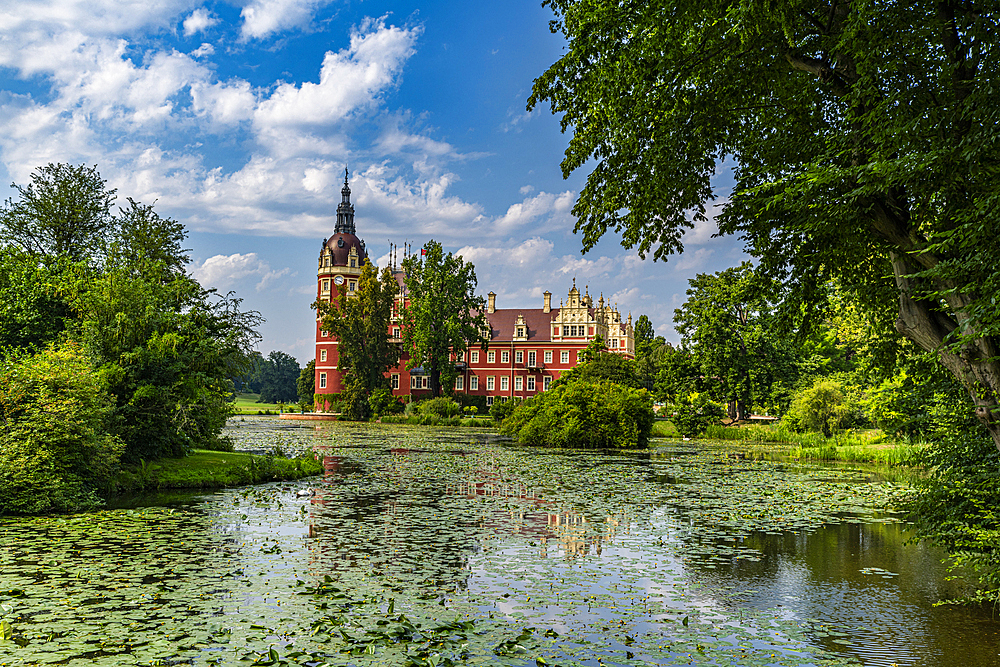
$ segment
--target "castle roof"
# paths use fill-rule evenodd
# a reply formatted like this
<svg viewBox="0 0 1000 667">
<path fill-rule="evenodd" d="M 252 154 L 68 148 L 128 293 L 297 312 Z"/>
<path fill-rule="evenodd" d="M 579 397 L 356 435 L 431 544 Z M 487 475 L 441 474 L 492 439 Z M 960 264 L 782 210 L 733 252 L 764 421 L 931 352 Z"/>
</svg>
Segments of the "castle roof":
<svg viewBox="0 0 1000 667">
<path fill-rule="evenodd" d="M 331 259 L 332 266 L 348 266 L 351 248 L 356 248 L 358 259 L 358 267 L 360 267 L 368 256 L 365 247 L 364 242 L 352 233 L 336 233 L 326 241 L 326 247 L 330 249 Z"/>
<path fill-rule="evenodd" d="M 528 341 L 537 342 L 549 342 L 552 338 L 552 320 L 558 317 L 560 308 L 553 308 L 547 314 L 542 308 L 528 309 L 512 308 L 508 309 L 497 309 L 492 313 L 485 313 L 491 327 L 491 342 L 509 342 L 513 340 L 514 328 L 519 315 L 523 316 L 525 324 L 528 330 Z"/>
</svg>

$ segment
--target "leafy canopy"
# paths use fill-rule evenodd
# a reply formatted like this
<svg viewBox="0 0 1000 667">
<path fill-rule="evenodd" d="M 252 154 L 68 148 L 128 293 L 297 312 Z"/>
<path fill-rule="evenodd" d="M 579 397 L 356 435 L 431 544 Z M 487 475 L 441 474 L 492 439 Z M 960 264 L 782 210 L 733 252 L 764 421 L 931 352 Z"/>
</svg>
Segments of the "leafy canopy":
<svg viewBox="0 0 1000 667">
<path fill-rule="evenodd" d="M 924 350 L 933 351 L 969 391 L 979 416 L 1000 448 L 1000 359 L 1000 264 L 996 260 L 996 220 L 1000 218 L 1000 106 L 996 101 L 1000 83 L 1000 13 L 994 5 L 956 0 L 888 2 L 821 0 L 741 0 L 734 2 L 682 0 L 545 0 L 556 14 L 550 29 L 567 37 L 568 51 L 535 81 L 528 109 L 546 101 L 572 135 L 561 166 L 565 176 L 582 167 L 592 169 L 573 209 L 586 251 L 609 229 L 621 234 L 623 244 L 660 260 L 683 249 L 683 232 L 708 217 L 707 208 L 716 195 L 710 183 L 722 164 L 732 169 L 736 185 L 716 218 L 721 233 L 741 234 L 764 272 L 786 283 L 796 304 L 821 303 L 827 293 L 822 287 L 831 276 L 869 309 L 869 317 L 904 334 Z"/>
<path fill-rule="evenodd" d="M 408 304 L 403 311 L 403 342 L 410 354 L 408 368 L 422 367 L 429 373 L 432 393 L 435 397 L 440 395 L 442 387 L 449 388 L 453 386 L 457 372 L 451 356 L 468 350 L 470 346 L 479 345 L 485 350 L 490 339 L 488 319 L 484 316 L 486 301 L 475 293 L 477 282 L 474 265 L 451 253 L 444 254 L 441 244 L 431 240 L 424 247 L 425 255 L 412 255 L 403 261 Z"/>
</svg>

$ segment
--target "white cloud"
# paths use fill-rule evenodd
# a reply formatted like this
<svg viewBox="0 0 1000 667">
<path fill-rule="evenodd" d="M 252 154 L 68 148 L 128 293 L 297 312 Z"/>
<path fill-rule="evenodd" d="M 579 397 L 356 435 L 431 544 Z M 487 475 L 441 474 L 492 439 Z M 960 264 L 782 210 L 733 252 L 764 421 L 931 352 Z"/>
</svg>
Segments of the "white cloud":
<svg viewBox="0 0 1000 667">
<path fill-rule="evenodd" d="M 195 11 L 183 21 L 183 31 L 185 36 L 189 37 L 193 35 L 206 30 L 219 22 L 218 18 L 209 13 L 208 9 L 200 8 Z"/>
<path fill-rule="evenodd" d="M 511 205 L 505 214 L 494 222 L 497 233 L 504 235 L 509 234 L 520 228 L 530 225 L 533 231 L 548 231 L 555 228 L 563 228 L 572 226 L 569 213 L 572 208 L 575 196 L 573 192 L 567 191 L 560 194 L 541 192 L 537 195 L 518 203 Z M 543 219 L 547 220 L 544 226 L 538 223 Z"/>
<path fill-rule="evenodd" d="M 700 248 L 692 252 L 686 251 L 680 255 L 678 259 L 674 264 L 674 268 L 675 272 L 680 272 L 693 273 L 697 271 L 704 271 L 707 267 L 709 258 L 714 254 L 714 250 L 707 248 Z"/>
<path fill-rule="evenodd" d="M 262 39 L 274 33 L 295 28 L 302 28 L 307 26 L 316 10 L 330 1 L 328 0 L 253 0 L 241 10 L 241 17 L 244 22 L 241 29 L 242 39 Z"/>
<path fill-rule="evenodd" d="M 189 54 L 195 58 L 200 58 L 209 56 L 214 55 L 215 51 L 214 46 L 208 43 L 202 43 L 200 47 Z"/>
<path fill-rule="evenodd" d="M 250 277 L 262 277 L 256 286 L 256 291 L 260 292 L 271 284 L 278 278 L 290 274 L 290 269 L 286 268 L 278 271 L 271 270 L 269 264 L 255 253 L 241 254 L 237 253 L 230 255 L 216 255 L 205 260 L 201 264 L 190 267 L 189 271 L 199 282 L 204 288 L 214 288 L 224 292 Z"/>
</svg>

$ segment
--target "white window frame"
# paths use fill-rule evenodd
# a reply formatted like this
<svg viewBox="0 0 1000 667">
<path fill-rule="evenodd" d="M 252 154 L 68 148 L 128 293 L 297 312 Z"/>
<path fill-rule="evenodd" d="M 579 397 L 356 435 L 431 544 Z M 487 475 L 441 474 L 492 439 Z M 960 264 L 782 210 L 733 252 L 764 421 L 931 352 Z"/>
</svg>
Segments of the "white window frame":
<svg viewBox="0 0 1000 667">
<path fill-rule="evenodd" d="M 553 354 L 551 350 L 548 350 L 544 352 L 544 363 L 548 364 L 552 364 Z"/>
<path fill-rule="evenodd" d="M 523 378 L 520 376 L 516 376 L 514 379 L 514 391 L 523 391 Z"/>
<path fill-rule="evenodd" d="M 479 362 L 479 352 L 477 351 L 474 351 L 470 352 L 470 363 L 474 364 L 478 364 Z"/>
<path fill-rule="evenodd" d="M 487 354 L 487 363 L 491 364 L 495 363 L 495 351 L 489 351 Z"/>
<path fill-rule="evenodd" d="M 509 351 L 505 350 L 501 352 L 501 363 L 506 364 L 510 363 L 510 360 Z"/>
<path fill-rule="evenodd" d="M 400 338 L 400 328 L 398 327 L 393 327 L 392 333 L 393 331 L 392 337 L 395 338 Z"/>
<path fill-rule="evenodd" d="M 526 380 L 526 391 L 535 391 L 536 387 L 536 382 L 534 376 L 528 376 Z"/>
<path fill-rule="evenodd" d="M 508 376 L 500 376 L 500 391 L 509 391 L 509 380 Z"/>
<path fill-rule="evenodd" d="M 320 352 L 320 361 L 322 362 L 326 362 L 327 360 L 327 350 L 323 348 Z"/>
<path fill-rule="evenodd" d="M 479 379 L 477 375 L 470 375 L 469 391 L 478 391 L 478 381 Z"/>
<path fill-rule="evenodd" d="M 460 391 L 464 390 L 464 379 L 461 375 L 456 377 L 455 384 L 455 390 Z"/>
<path fill-rule="evenodd" d="M 543 379 L 543 391 L 547 391 L 550 389 L 551 383 L 552 378 L 549 376 L 544 376 Z"/>
<path fill-rule="evenodd" d="M 486 397 L 486 403 L 487 407 L 491 407 L 492 406 L 494 402 L 494 398 L 491 394 Z"/>
<path fill-rule="evenodd" d="M 486 391 L 494 391 L 495 387 L 495 376 L 488 376 L 486 379 Z"/>
<path fill-rule="evenodd" d="M 320 373 L 320 388 L 324 390 L 327 386 L 327 375 L 324 371 L 323 373 Z"/>
<path fill-rule="evenodd" d="M 531 367 L 535 367 L 537 363 L 537 353 L 534 351 L 529 351 L 527 357 L 528 360 L 527 365 Z"/>
<path fill-rule="evenodd" d="M 569 351 L 565 350 L 562 350 L 560 356 L 560 363 L 563 364 L 569 364 Z"/>
<path fill-rule="evenodd" d="M 392 374 L 390 378 L 391 384 L 391 390 L 398 390 L 400 385 L 400 374 Z"/>
<path fill-rule="evenodd" d="M 523 351 L 519 350 L 518 349 L 515 353 L 515 363 L 521 364 L 524 360 L 524 355 Z"/>
</svg>

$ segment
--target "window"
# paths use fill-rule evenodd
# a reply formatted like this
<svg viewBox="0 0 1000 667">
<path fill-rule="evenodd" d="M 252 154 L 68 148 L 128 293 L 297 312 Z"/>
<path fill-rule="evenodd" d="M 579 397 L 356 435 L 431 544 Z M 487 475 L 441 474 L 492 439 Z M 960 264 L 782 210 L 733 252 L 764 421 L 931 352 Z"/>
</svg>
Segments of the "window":
<svg viewBox="0 0 1000 667">
<path fill-rule="evenodd" d="M 563 326 L 563 336 L 566 337 L 570 335 L 570 327 L 568 326 Z"/>
<path fill-rule="evenodd" d="M 398 327 L 393 327 L 392 332 L 392 337 L 395 338 L 400 338 L 400 328 Z"/>
<path fill-rule="evenodd" d="M 516 363 L 520 364 L 523 363 L 523 351 L 516 351 L 515 354 L 515 359 Z"/>
<path fill-rule="evenodd" d="M 560 359 L 562 364 L 568 364 L 569 362 L 569 352 L 567 351 L 561 351 Z"/>
<path fill-rule="evenodd" d="M 391 374 L 391 390 L 398 390 L 400 383 L 400 374 Z"/>
<path fill-rule="evenodd" d="M 349 284 L 349 291 L 353 292 L 354 291 L 356 290 L 356 285 L 358 284 L 354 281 L 350 281 Z"/>
<path fill-rule="evenodd" d="M 463 390 L 464 388 L 464 378 L 461 376 L 457 376 L 455 382 L 455 389 L 458 390 Z"/>
<path fill-rule="evenodd" d="M 322 281 L 322 291 L 327 292 L 330 290 L 330 280 L 326 279 Z"/>
<path fill-rule="evenodd" d="M 324 349 L 320 351 L 320 361 L 324 363 L 327 359 L 327 350 Z"/>
<path fill-rule="evenodd" d="M 613 348 L 617 348 L 618 346 L 619 340 L 617 339 L 612 339 L 611 342 L 611 347 Z"/>
<path fill-rule="evenodd" d="M 515 391 L 523 391 L 523 378 L 519 376 L 514 378 L 514 387 Z"/>
<path fill-rule="evenodd" d="M 327 384 L 327 374 L 325 373 L 320 373 L 320 388 L 326 388 Z"/>
<path fill-rule="evenodd" d="M 357 259 L 355 258 L 351 258 L 350 262 L 350 266 L 353 268 L 356 268 L 357 264 Z"/>
<path fill-rule="evenodd" d="M 492 376 L 488 376 L 486 379 L 486 387 L 487 391 L 493 391 L 495 388 L 495 378 Z"/>
<path fill-rule="evenodd" d="M 508 364 L 510 361 L 509 351 L 502 351 L 501 354 L 501 363 Z"/>
<path fill-rule="evenodd" d="M 546 375 L 543 379 L 543 390 L 546 391 L 550 389 L 551 381 L 551 377 L 547 376 Z"/>
<path fill-rule="evenodd" d="M 478 376 L 472 375 L 470 378 L 469 387 L 470 391 L 478 391 Z"/>
<path fill-rule="evenodd" d="M 527 356 L 528 360 L 527 365 L 530 367 L 536 367 L 536 351 L 529 351 Z"/>
<path fill-rule="evenodd" d="M 324 337 L 328 337 L 328 333 L 326 330 L 322 330 L 321 332 L 321 336 Z"/>
<path fill-rule="evenodd" d="M 418 378 L 415 376 L 411 376 L 410 381 L 410 388 L 413 389 L 419 388 Z"/>
<path fill-rule="evenodd" d="M 492 396 L 487 396 L 486 399 L 486 404 L 488 407 L 492 406 L 494 401 L 494 397 Z"/>
<path fill-rule="evenodd" d="M 544 354 L 544 363 L 548 364 L 552 364 L 553 356 L 552 351 L 545 351 Z"/>
<path fill-rule="evenodd" d="M 411 376 L 411 389 L 427 389 L 427 376 Z"/>
<path fill-rule="evenodd" d="M 500 391 L 507 391 L 509 388 L 509 378 L 506 376 L 500 376 Z"/>
<path fill-rule="evenodd" d="M 491 364 L 495 363 L 495 352 L 491 351 L 490 350 L 487 354 L 487 362 Z"/>
<path fill-rule="evenodd" d="M 522 338 L 525 336 L 524 331 L 524 327 L 517 327 L 517 337 Z"/>
<path fill-rule="evenodd" d="M 325 256 L 323 260 L 323 266 L 325 267 L 329 267 L 330 265 L 330 258 L 329 256 Z"/>
<path fill-rule="evenodd" d="M 526 387 L 528 391 L 535 391 L 536 386 L 535 377 L 530 375 L 526 380 Z"/>
<path fill-rule="evenodd" d="M 479 362 L 479 352 L 477 351 L 472 351 L 470 354 L 471 363 L 474 364 L 478 364 Z"/>
</svg>

